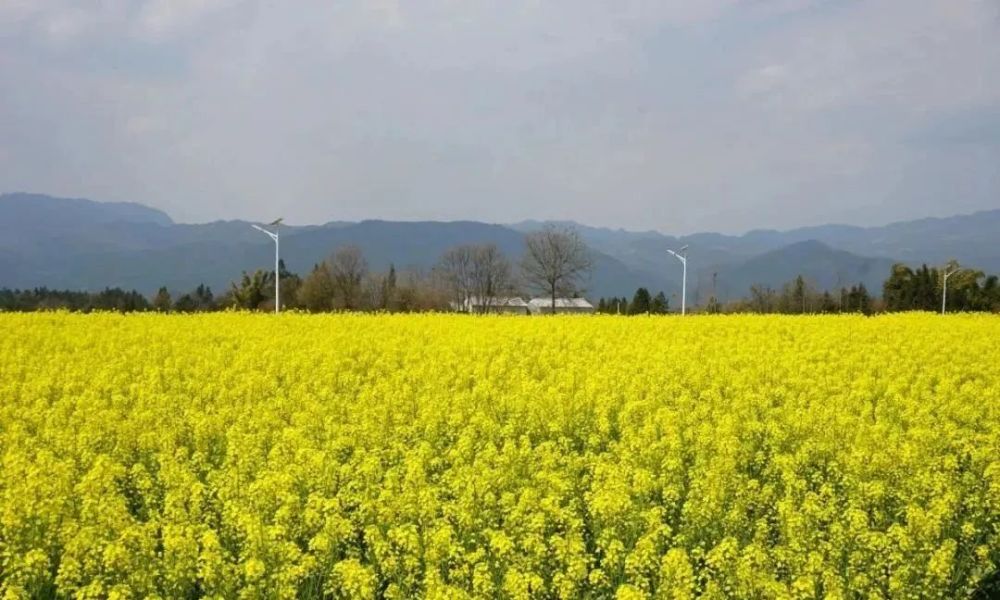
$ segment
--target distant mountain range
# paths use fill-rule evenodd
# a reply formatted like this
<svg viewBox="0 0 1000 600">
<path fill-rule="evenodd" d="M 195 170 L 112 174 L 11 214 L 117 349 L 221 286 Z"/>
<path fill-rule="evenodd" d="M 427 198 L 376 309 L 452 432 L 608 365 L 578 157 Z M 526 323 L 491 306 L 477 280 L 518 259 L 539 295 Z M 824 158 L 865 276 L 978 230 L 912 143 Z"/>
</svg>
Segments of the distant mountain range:
<svg viewBox="0 0 1000 600">
<path fill-rule="evenodd" d="M 588 297 L 631 295 L 640 285 L 672 295 L 680 292 L 680 267 L 665 250 L 690 245 L 689 301 L 704 302 L 713 291 L 723 300 L 744 296 L 752 283 L 776 287 L 800 274 L 819 288 L 832 289 L 861 282 L 877 294 L 893 262 L 940 264 L 954 258 L 963 264 L 993 272 L 1000 271 L 1000 209 L 941 219 L 923 219 L 876 227 L 829 225 L 781 231 L 757 230 L 738 237 L 705 232 L 676 238 L 655 232 L 636 232 L 575 225 L 593 251 L 595 267 L 586 291 Z M 271 266 L 274 257 L 271 242 L 243 221 L 220 221 L 203 224 L 178 224 L 162 211 L 132 203 L 108 203 L 17 193 L 0 195 L 0 287 L 27 288 L 41 286 L 87 290 L 119 286 L 151 294 L 162 285 L 175 292 L 185 292 L 204 282 L 221 292 L 243 272 Z M 494 243 L 515 261 L 521 254 L 524 234 L 545 224 L 531 221 L 508 225 L 473 222 L 397 222 L 373 220 L 356 223 L 335 222 L 317 226 L 285 227 L 282 231 L 282 255 L 289 269 L 304 274 L 341 244 L 360 245 L 372 269 L 401 268 L 431 269 L 446 249 L 464 243 Z"/>
</svg>

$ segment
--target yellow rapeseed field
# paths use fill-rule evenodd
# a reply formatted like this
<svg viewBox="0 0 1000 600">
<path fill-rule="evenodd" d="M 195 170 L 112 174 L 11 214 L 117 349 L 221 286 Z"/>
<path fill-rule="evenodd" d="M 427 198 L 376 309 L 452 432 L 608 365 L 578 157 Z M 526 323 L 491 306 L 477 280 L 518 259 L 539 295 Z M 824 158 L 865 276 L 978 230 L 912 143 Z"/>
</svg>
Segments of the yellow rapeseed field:
<svg viewBox="0 0 1000 600">
<path fill-rule="evenodd" d="M 1000 558 L 1000 317 L 901 315 L 876 317 L 512 317 L 216 314 L 188 316 L 38 313 L 0 315 L 0 584 L 6 597 L 193 598 L 963 598 L 997 571 Z"/>
</svg>

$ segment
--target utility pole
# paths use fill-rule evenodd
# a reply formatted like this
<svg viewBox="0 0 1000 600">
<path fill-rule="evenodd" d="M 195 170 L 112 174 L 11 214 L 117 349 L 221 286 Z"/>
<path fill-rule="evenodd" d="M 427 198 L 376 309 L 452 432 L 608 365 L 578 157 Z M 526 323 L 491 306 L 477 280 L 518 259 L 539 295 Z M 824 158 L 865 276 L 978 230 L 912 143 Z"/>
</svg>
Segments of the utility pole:
<svg viewBox="0 0 1000 600">
<path fill-rule="evenodd" d="M 251 224 L 252 227 L 268 235 L 275 242 L 275 314 L 278 314 L 280 310 L 280 273 L 279 226 L 283 219 L 279 218 L 267 225 L 273 227 L 275 231 L 271 231 L 255 224 Z"/>
</svg>

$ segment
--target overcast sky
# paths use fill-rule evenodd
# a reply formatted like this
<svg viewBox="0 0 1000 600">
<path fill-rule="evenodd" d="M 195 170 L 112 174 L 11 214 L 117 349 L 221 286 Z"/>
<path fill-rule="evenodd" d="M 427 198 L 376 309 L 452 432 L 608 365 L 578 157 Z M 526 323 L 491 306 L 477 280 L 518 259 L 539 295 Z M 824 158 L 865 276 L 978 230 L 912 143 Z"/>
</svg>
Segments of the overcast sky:
<svg viewBox="0 0 1000 600">
<path fill-rule="evenodd" d="M 1000 207 L 1000 0 L 505 0 L 328 0 L 302 3 L 278 0 L 0 0 L 0 189 L 147 203 L 186 223 L 231 218 L 269 220 L 278 214 L 297 224 L 364 218 L 511 221 L 526 219 L 571 219 L 588 224 L 681 233 L 705 230 L 729 231 L 837 222 L 868 224 Z"/>
</svg>

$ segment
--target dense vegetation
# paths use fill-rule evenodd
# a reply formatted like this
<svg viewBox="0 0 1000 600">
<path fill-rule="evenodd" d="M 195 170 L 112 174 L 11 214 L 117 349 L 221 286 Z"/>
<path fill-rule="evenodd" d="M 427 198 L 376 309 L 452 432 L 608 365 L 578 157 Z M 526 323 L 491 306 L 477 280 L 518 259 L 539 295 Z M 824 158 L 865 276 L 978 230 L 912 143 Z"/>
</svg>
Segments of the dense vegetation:
<svg viewBox="0 0 1000 600">
<path fill-rule="evenodd" d="M 711 295 L 703 306 L 695 307 L 695 311 L 710 313 L 805 314 L 861 313 L 868 315 L 879 312 L 924 311 L 941 311 L 944 286 L 942 270 L 924 265 L 916 269 L 897 263 L 882 286 L 882 297 L 877 297 L 861 283 L 843 287 L 833 292 L 818 289 L 800 275 L 777 290 L 763 285 L 752 285 L 746 298 L 723 304 Z M 946 267 L 949 274 L 947 312 L 1000 312 L 1000 280 L 997 275 L 987 275 L 975 269 L 962 268 L 953 263 Z M 668 300 L 662 292 L 651 300 L 649 291 L 639 287 L 630 303 L 627 298 L 601 298 L 597 306 L 598 312 L 613 314 L 658 314 L 668 312 Z"/>
<path fill-rule="evenodd" d="M 47 288 L 38 288 L 27 290 L 14 290 L 0 287 L 0 310 L 22 312 L 41 310 L 54 310 L 59 309 L 86 312 L 97 310 L 108 311 L 129 312 L 149 310 L 151 305 L 148 299 L 135 290 L 127 291 L 117 288 L 110 288 L 94 293 L 65 290 L 51 290 Z"/>
<path fill-rule="evenodd" d="M 895 311 L 916 310 L 939 310 L 941 306 L 941 291 L 944 286 L 943 279 L 945 274 L 941 269 L 929 268 L 926 264 L 917 269 L 912 269 L 906 265 L 896 264 L 883 287 L 883 301 L 886 309 Z M 948 307 L 954 311 L 1000 311 L 1000 282 L 997 275 L 986 275 L 981 271 L 960 268 L 956 265 L 950 265 L 946 272 L 950 273 L 948 281 Z"/>
<path fill-rule="evenodd" d="M 985 584 L 1000 562 L 1000 320 L 991 316 L 898 315 L 875 317 L 508 318 L 504 317 L 214 314 L 175 315 L 0 314 L 0 586 L 6 597 L 83 597 L 586 598 L 962 598 Z"/>
<path fill-rule="evenodd" d="M 537 295 L 547 298 L 584 296 L 586 275 L 592 266 L 586 247 L 574 231 L 549 228 L 525 237 L 528 250 L 519 265 L 514 264 L 493 244 L 456 245 L 444 253 L 435 268 L 428 272 L 410 268 L 399 274 L 392 265 L 384 272 L 372 272 L 359 246 L 342 246 L 303 277 L 288 270 L 282 260 L 277 272 L 264 270 L 243 274 L 219 297 L 205 284 L 178 296 L 163 286 L 150 300 L 135 291 L 109 289 L 96 293 L 51 290 L 44 288 L 29 290 L 0 289 L 0 312 L 63 309 L 86 312 L 94 310 L 180 312 L 204 312 L 230 308 L 273 311 L 275 302 L 275 277 L 279 278 L 282 308 L 312 312 L 351 311 L 392 312 L 450 311 L 490 312 L 506 297 Z M 941 269 L 923 265 L 917 270 L 903 264 L 894 264 L 878 296 L 862 283 L 849 284 L 832 291 L 818 288 L 800 274 L 777 289 L 761 284 L 751 285 L 745 298 L 724 303 L 716 299 L 714 277 L 709 296 L 700 303 L 689 295 L 689 311 L 706 313 L 819 314 L 939 311 L 944 287 L 944 272 L 949 273 L 949 302 L 946 309 L 955 312 L 1000 312 L 1000 278 L 953 262 Z M 665 314 L 680 305 L 679 298 L 639 287 L 631 297 L 600 298 L 595 305 L 598 313 L 626 315 Z"/>
</svg>

